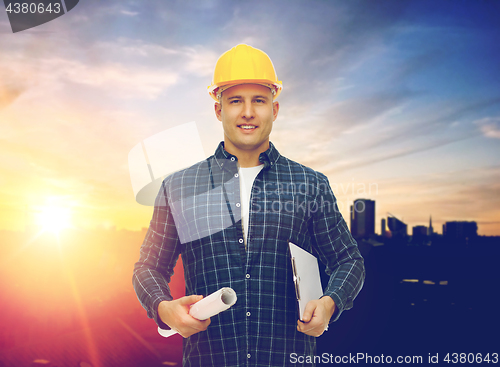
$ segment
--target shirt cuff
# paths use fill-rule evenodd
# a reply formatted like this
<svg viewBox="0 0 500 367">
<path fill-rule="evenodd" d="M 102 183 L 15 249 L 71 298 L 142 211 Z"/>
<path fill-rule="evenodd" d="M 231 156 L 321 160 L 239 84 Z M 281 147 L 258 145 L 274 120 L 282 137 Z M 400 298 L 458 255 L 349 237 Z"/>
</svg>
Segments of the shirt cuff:
<svg viewBox="0 0 500 367">
<path fill-rule="evenodd" d="M 151 315 L 154 320 L 160 329 L 169 330 L 172 329 L 166 324 L 162 321 L 158 313 L 158 309 L 159 305 L 162 301 L 171 301 L 172 299 L 165 296 L 162 297 L 158 296 L 160 297 L 156 297 L 156 298 L 152 303 Z"/>
<path fill-rule="evenodd" d="M 336 290 L 338 291 L 333 291 L 327 294 L 324 295 L 332 298 L 335 304 L 335 310 L 331 318 L 329 323 L 331 323 L 337 321 L 344 310 L 345 309 L 345 305 L 343 301 L 342 302 L 343 296 L 343 292 L 340 290 Z"/>
</svg>

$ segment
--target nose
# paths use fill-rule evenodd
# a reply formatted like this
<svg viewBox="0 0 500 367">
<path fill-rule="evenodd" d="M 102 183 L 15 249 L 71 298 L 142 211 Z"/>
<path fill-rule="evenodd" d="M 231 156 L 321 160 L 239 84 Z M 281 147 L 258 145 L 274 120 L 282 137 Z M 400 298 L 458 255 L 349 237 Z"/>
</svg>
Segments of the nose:
<svg viewBox="0 0 500 367">
<path fill-rule="evenodd" d="M 243 103 L 242 112 L 242 118 L 249 120 L 254 118 L 255 114 L 254 108 L 252 103 L 250 102 L 245 102 Z"/>
</svg>

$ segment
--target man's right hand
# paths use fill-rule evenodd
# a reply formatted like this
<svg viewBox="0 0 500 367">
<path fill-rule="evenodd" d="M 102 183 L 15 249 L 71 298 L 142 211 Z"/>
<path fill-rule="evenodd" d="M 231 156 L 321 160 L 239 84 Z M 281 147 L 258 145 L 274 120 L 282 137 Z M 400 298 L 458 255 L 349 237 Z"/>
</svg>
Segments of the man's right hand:
<svg viewBox="0 0 500 367">
<path fill-rule="evenodd" d="M 189 313 L 190 306 L 204 298 L 200 295 L 190 295 L 192 296 L 187 296 L 171 301 L 161 301 L 158 307 L 158 314 L 162 321 L 185 338 L 186 338 L 198 332 L 206 330 L 210 323 L 210 318 L 202 321 L 192 317 Z"/>
</svg>

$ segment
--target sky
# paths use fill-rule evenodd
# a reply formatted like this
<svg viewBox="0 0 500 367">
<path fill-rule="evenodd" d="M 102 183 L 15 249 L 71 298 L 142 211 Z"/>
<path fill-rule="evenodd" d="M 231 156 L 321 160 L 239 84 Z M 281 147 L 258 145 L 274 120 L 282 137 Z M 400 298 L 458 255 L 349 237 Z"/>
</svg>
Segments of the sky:
<svg viewBox="0 0 500 367">
<path fill-rule="evenodd" d="M 380 220 L 391 213 L 411 226 L 428 224 L 431 215 L 434 229 L 439 233 L 445 221 L 477 221 L 479 235 L 500 235 L 500 47 L 500 1 L 250 1 L 115 1 L 82 0 L 71 12 L 46 24 L 13 34 L 5 11 L 0 11 L 0 230 L 23 230 L 47 206 L 65 207 L 71 214 L 71 225 L 83 228 L 109 228 L 138 230 L 149 225 L 153 207 L 136 203 L 129 172 L 128 155 L 132 148 L 151 136 L 194 120 L 207 158 L 223 138 L 223 130 L 213 111 L 213 101 L 206 92 L 218 57 L 236 44 L 245 43 L 261 49 L 271 57 L 284 90 L 279 97 L 280 111 L 270 138 L 281 154 L 327 175 L 345 220 L 349 223 L 349 207 L 358 197 L 376 200 L 376 231 L 380 233 Z"/>
</svg>

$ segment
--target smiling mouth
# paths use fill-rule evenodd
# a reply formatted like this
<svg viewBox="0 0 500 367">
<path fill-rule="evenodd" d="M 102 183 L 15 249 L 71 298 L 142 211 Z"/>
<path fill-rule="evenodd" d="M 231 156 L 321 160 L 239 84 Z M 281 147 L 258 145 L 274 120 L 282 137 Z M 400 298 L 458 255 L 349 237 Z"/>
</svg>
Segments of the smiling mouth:
<svg viewBox="0 0 500 367">
<path fill-rule="evenodd" d="M 239 128 L 246 130 L 252 130 L 257 128 L 257 126 L 253 125 L 249 125 L 241 124 L 243 125 L 238 125 Z"/>
</svg>

